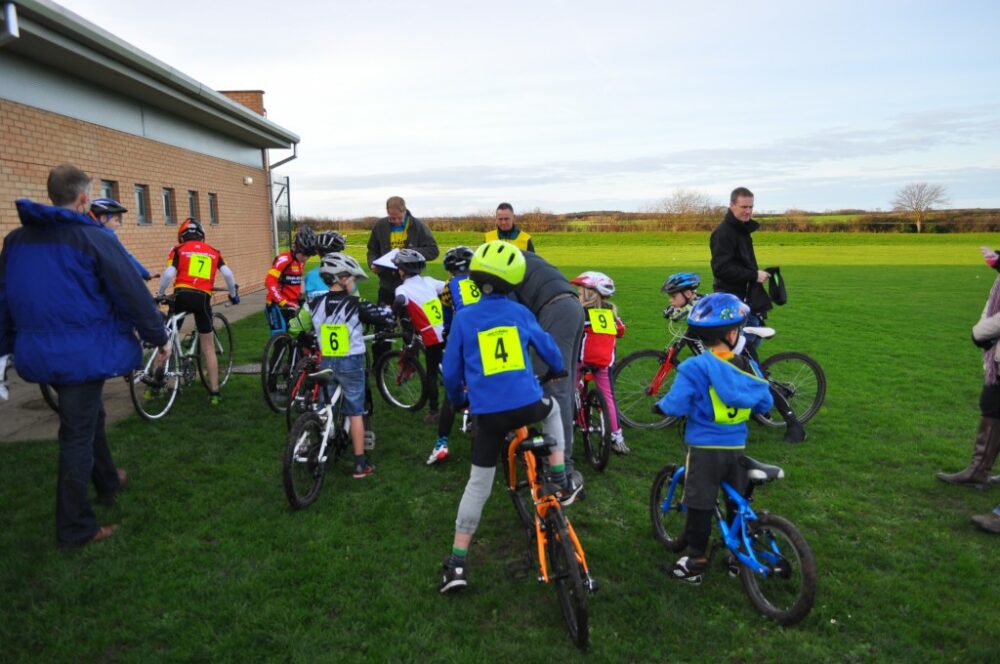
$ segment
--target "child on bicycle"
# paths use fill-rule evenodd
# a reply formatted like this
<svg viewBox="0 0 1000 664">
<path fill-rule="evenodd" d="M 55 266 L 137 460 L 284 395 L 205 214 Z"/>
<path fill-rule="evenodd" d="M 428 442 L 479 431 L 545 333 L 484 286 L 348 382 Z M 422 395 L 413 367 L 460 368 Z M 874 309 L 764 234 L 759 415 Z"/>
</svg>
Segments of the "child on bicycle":
<svg viewBox="0 0 1000 664">
<path fill-rule="evenodd" d="M 266 275 L 264 281 L 266 291 L 265 302 L 265 312 L 272 335 L 285 331 L 287 327 L 287 321 L 297 313 L 300 303 L 302 293 L 304 264 L 308 258 L 316 252 L 317 236 L 310 226 L 302 226 L 297 232 L 290 250 L 277 255 Z"/>
<path fill-rule="evenodd" d="M 585 311 L 584 332 L 578 368 L 579 375 L 585 367 L 593 368 L 594 382 L 605 398 L 611 427 L 612 449 L 618 455 L 630 454 L 631 450 L 625 443 L 613 397 L 609 367 L 614 363 L 616 341 L 624 335 L 625 327 L 618 315 L 616 306 L 608 300 L 615 294 L 615 282 L 604 273 L 587 270 L 571 281 L 577 287 L 581 303 Z"/>
<path fill-rule="evenodd" d="M 757 375 L 750 358 L 733 353 L 750 308 L 731 293 L 713 293 L 697 300 L 688 315 L 687 334 L 703 343 L 706 352 L 688 359 L 677 366 L 677 376 L 669 391 L 653 408 L 664 414 L 687 418 L 684 436 L 688 448 L 684 492 L 684 501 L 688 509 L 685 530 L 688 542 L 686 554 L 664 570 L 670 577 L 696 584 L 701 583 L 708 564 L 706 556 L 714 509 L 722 481 L 726 481 L 738 492 L 746 489 L 746 471 L 738 464 L 746 445 L 747 421 L 752 413 L 761 414 L 769 411 L 773 403 L 768 383 Z"/>
<path fill-rule="evenodd" d="M 414 329 L 420 336 L 424 348 L 426 367 L 426 388 L 428 395 L 429 411 L 423 421 L 436 424 L 439 416 L 438 380 L 444 348 L 444 314 L 440 296 L 446 286 L 445 282 L 420 274 L 426 266 L 426 258 L 415 249 L 403 248 L 393 259 L 402 282 L 396 289 L 393 310 L 401 317 L 408 317 Z"/>
<path fill-rule="evenodd" d="M 524 279 L 525 257 L 514 245 L 495 239 L 477 248 L 470 263 L 470 276 L 482 294 L 479 304 L 459 310 L 452 321 L 448 348 L 444 356 L 443 371 L 446 393 L 457 409 L 468 402 L 470 411 L 477 416 L 477 428 L 472 447 L 472 462 L 470 476 L 458 509 L 452 552 L 445 561 L 440 593 L 444 593 L 466 587 L 466 556 L 484 506 L 491 492 L 496 466 L 507 432 L 542 420 L 545 433 L 555 442 L 549 457 L 549 481 L 560 488 L 560 501 L 571 504 L 579 490 L 570 488 L 565 467 L 564 437 L 559 405 L 553 400 L 544 397 L 528 356 L 531 347 L 549 367 L 548 379 L 565 376 L 562 356 L 552 337 L 542 329 L 529 309 L 507 298 L 506 294 Z"/>
<path fill-rule="evenodd" d="M 661 292 L 668 294 L 670 301 L 670 306 L 665 309 L 663 313 L 665 318 L 676 322 L 682 320 L 689 312 L 694 303 L 699 297 L 697 290 L 700 285 L 700 277 L 697 273 L 689 272 L 680 272 L 669 276 L 661 288 Z"/>
<path fill-rule="evenodd" d="M 480 292 L 474 281 L 469 279 L 468 270 L 474 252 L 469 247 L 459 246 L 448 250 L 443 257 L 443 265 L 451 276 L 441 294 L 441 300 L 444 312 L 444 333 L 447 340 L 454 315 L 463 308 L 479 301 Z M 438 436 L 433 449 L 427 460 L 427 466 L 446 459 L 450 453 L 448 449 L 449 437 L 455 420 L 455 409 L 446 394 L 438 421 Z"/>
<path fill-rule="evenodd" d="M 337 231 L 327 231 L 316 235 L 315 253 L 321 261 L 323 257 L 331 253 L 342 252 L 346 245 L 346 237 Z M 328 289 L 320 274 L 320 266 L 318 265 L 306 273 L 304 277 L 304 290 L 306 302 L 310 302 L 314 298 L 325 294 Z"/>
<path fill-rule="evenodd" d="M 319 268 L 321 277 L 328 286 L 328 292 L 309 303 L 313 324 L 323 357 L 322 366 L 333 371 L 333 380 L 343 388 L 343 412 L 349 419 L 354 458 L 353 478 L 362 479 L 375 470 L 365 454 L 363 416 L 365 408 L 365 343 L 363 337 L 363 325 L 390 326 L 394 324 L 393 314 L 388 308 L 375 305 L 354 295 L 356 280 L 367 279 L 367 275 L 355 259 L 345 254 L 334 252 L 323 257 Z"/>
</svg>

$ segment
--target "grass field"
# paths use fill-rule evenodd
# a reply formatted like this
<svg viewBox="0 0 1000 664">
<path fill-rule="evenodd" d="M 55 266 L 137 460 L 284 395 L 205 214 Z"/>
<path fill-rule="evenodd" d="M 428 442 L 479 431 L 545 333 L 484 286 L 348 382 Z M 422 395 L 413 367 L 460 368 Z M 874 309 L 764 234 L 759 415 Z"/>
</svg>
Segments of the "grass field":
<svg viewBox="0 0 1000 664">
<path fill-rule="evenodd" d="M 365 481 L 351 480 L 347 463 L 332 469 L 317 503 L 302 513 L 288 511 L 279 480 L 285 424 L 263 404 L 256 376 L 235 376 L 219 411 L 210 411 L 200 386 L 182 394 L 175 411 L 157 425 L 130 418 L 108 432 L 117 462 L 129 470 L 134 483 L 113 508 L 97 507 L 100 522 L 123 524 L 116 538 L 68 556 L 55 551 L 53 513 L 57 450 L 55 442 L 0 446 L 0 551 L 0 661 L 286 660 L 291 661 L 554 661 L 583 659 L 566 636 L 553 589 L 506 578 L 503 566 L 524 548 L 504 489 L 496 485 L 470 555 L 470 590 L 456 597 L 437 596 L 439 563 L 449 550 L 457 504 L 468 475 L 469 444 L 463 433 L 453 436 L 451 461 L 428 469 L 423 463 L 435 438 L 433 427 L 376 401 L 376 474 Z M 684 450 L 675 430 L 625 433 L 634 455 L 613 458 L 606 473 L 588 473 L 588 501 L 569 508 L 602 589 L 590 601 L 593 661 L 987 661 L 997 657 L 993 629 L 1000 619 L 995 587 L 999 538 L 975 531 L 968 516 L 994 507 L 1000 495 L 947 486 L 934 479 L 934 471 L 965 467 L 976 427 L 981 355 L 968 340 L 995 274 L 981 264 L 977 249 L 989 236 L 817 236 L 763 232 L 755 238 L 762 265 L 782 265 L 790 300 L 768 320 L 780 333 L 761 350 L 764 356 L 783 350 L 803 350 L 822 362 L 828 379 L 828 396 L 803 445 L 790 446 L 775 432 L 750 424 L 749 454 L 784 467 L 788 477 L 759 491 L 755 505 L 796 522 L 812 546 L 819 566 L 819 592 L 813 613 L 798 627 L 783 629 L 754 613 L 737 582 L 717 567 L 700 588 L 668 581 L 657 566 L 672 558 L 651 536 L 647 507 L 649 487 L 660 466 L 680 459 Z M 618 353 L 663 345 L 661 281 L 681 268 L 708 274 L 707 234 L 541 234 L 538 249 L 570 275 L 601 267 L 618 282 L 616 301 L 629 328 Z M 267 336 L 260 316 L 237 325 L 239 361 L 255 361 Z M 442 248 L 478 240 L 474 234 L 439 234 Z M 363 236 L 349 241 L 363 256 Z"/>
</svg>

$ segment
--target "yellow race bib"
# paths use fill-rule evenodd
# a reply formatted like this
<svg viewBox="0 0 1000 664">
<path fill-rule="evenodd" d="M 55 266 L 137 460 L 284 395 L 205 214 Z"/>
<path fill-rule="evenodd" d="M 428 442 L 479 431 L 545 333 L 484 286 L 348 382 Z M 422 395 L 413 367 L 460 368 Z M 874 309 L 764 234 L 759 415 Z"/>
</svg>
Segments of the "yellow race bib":
<svg viewBox="0 0 1000 664">
<path fill-rule="evenodd" d="M 484 375 L 489 376 L 497 373 L 526 369 L 518 329 L 512 325 L 508 327 L 497 327 L 478 332 L 478 340 Z"/>
<path fill-rule="evenodd" d="M 588 310 L 588 315 L 592 332 L 598 334 L 617 334 L 617 330 L 615 325 L 613 312 L 608 309 L 593 308 Z"/>
<path fill-rule="evenodd" d="M 723 402 L 718 395 L 714 387 L 710 387 L 709 391 L 712 401 L 715 418 L 715 422 L 719 424 L 738 424 L 746 421 L 750 418 L 751 412 L 751 408 L 742 408 L 730 407 Z"/>
<path fill-rule="evenodd" d="M 442 324 L 444 320 L 442 304 L 439 298 L 434 298 L 422 304 L 421 306 L 428 319 L 429 324 L 433 326 Z"/>
<path fill-rule="evenodd" d="M 207 279 L 211 277 L 212 261 L 212 255 L 195 253 L 190 255 L 188 266 L 188 276 L 203 279 Z"/>
<path fill-rule="evenodd" d="M 465 279 L 459 282 L 459 287 L 463 303 L 466 305 L 472 304 L 478 302 L 481 296 L 481 292 L 475 282 L 470 279 Z"/>
<path fill-rule="evenodd" d="M 349 334 L 347 324 L 323 324 L 321 327 L 320 338 L 321 352 L 324 357 L 336 357 L 347 356 L 349 349 Z"/>
</svg>

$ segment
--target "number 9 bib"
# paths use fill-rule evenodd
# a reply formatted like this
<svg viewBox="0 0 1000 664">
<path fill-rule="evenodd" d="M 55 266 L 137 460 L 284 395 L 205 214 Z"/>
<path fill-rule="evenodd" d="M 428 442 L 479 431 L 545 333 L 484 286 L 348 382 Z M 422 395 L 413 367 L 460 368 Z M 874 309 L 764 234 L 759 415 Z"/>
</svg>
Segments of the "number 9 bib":
<svg viewBox="0 0 1000 664">
<path fill-rule="evenodd" d="M 349 349 L 349 336 L 347 324 L 325 324 L 321 326 L 320 337 L 321 352 L 324 357 L 338 357 L 347 356 Z"/>
<path fill-rule="evenodd" d="M 715 422 L 719 424 L 738 424 L 746 421 L 750 418 L 751 408 L 742 408 L 730 407 L 723 402 L 713 387 L 709 387 L 709 391 L 712 401 L 715 418 Z"/>
<path fill-rule="evenodd" d="M 608 309 L 603 309 L 594 308 L 587 310 L 592 332 L 598 334 L 617 334 L 613 312 Z"/>
<path fill-rule="evenodd" d="M 518 329 L 514 326 L 509 327 L 497 327 L 478 332 L 478 341 L 484 375 L 489 376 L 497 373 L 526 369 Z"/>
</svg>

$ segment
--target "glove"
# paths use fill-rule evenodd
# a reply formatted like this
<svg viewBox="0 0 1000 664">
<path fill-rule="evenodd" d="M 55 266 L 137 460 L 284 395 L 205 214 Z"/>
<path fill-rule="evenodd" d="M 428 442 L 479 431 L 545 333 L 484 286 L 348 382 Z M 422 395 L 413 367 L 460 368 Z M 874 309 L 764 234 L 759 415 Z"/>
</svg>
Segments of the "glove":
<svg viewBox="0 0 1000 664">
<path fill-rule="evenodd" d="M 545 383 L 558 380 L 564 378 L 568 376 L 568 372 L 564 369 L 558 372 L 555 372 L 550 369 L 542 378 L 540 382 Z"/>
<path fill-rule="evenodd" d="M 6 383 L 6 374 L 8 369 L 13 363 L 13 354 L 8 354 L 0 357 L 0 400 L 8 400 L 9 396 L 9 392 Z"/>
<path fill-rule="evenodd" d="M 240 302 L 240 298 L 238 294 L 236 295 L 230 295 L 228 299 L 229 299 L 230 303 L 234 305 L 238 305 Z"/>
<path fill-rule="evenodd" d="M 988 350 L 994 347 L 997 343 L 997 339 L 993 339 L 977 340 L 974 335 L 971 338 L 974 345 L 984 350 Z"/>
<path fill-rule="evenodd" d="M 290 318 L 295 316 L 298 310 L 297 306 L 289 303 L 280 307 L 286 318 Z"/>
</svg>

